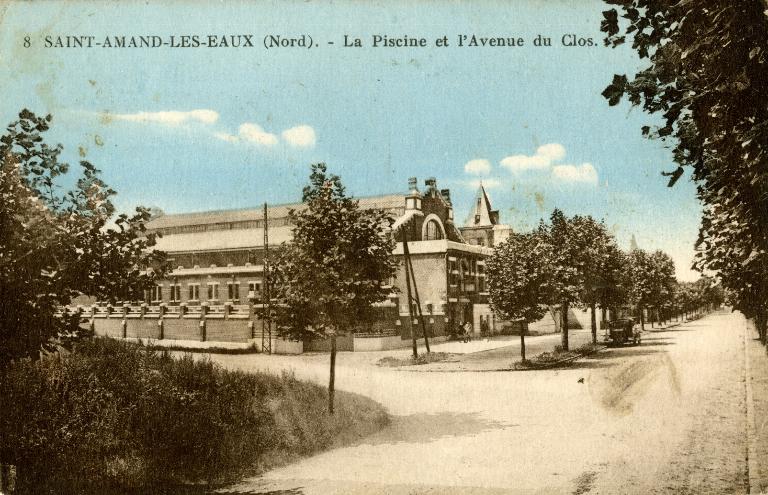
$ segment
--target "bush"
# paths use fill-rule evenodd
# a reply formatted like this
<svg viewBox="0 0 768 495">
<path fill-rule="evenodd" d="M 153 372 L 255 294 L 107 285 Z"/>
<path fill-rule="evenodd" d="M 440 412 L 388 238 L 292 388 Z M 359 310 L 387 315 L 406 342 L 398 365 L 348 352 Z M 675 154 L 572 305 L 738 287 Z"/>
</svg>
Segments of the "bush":
<svg viewBox="0 0 768 495">
<path fill-rule="evenodd" d="M 436 362 L 451 361 L 455 361 L 456 354 L 452 353 L 438 352 L 420 353 L 415 359 L 411 356 L 404 358 L 400 358 L 389 356 L 383 357 L 377 361 L 377 366 L 388 367 L 396 367 L 416 365 L 422 365 Z"/>
<path fill-rule="evenodd" d="M 223 483 L 270 466 L 274 459 L 288 459 L 327 447 L 344 428 L 363 434 L 380 427 L 387 421 L 382 409 L 370 401 L 340 395 L 338 415 L 330 417 L 325 411 L 325 389 L 299 381 L 290 375 L 276 376 L 226 371 L 207 361 L 195 360 L 189 355 L 179 358 L 113 339 L 95 339 L 78 344 L 73 354 L 15 363 L 0 375 L 0 403 L 4 404 L 0 425 L 0 462 L 17 465 L 17 492 L 22 493 L 101 493 L 116 489 L 134 489 L 194 483 Z"/>
</svg>

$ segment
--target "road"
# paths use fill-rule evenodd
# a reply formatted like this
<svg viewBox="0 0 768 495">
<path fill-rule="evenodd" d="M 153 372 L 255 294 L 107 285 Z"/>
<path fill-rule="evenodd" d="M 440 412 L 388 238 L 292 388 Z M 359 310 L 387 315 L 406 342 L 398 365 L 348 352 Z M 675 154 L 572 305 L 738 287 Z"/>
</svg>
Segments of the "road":
<svg viewBox="0 0 768 495">
<path fill-rule="evenodd" d="M 744 493 L 748 490 L 745 381 L 745 325 L 741 315 L 721 313 L 663 331 L 644 334 L 642 346 L 607 350 L 562 370 L 502 372 L 409 372 L 372 366 L 369 358 L 340 352 L 337 375 L 338 388 L 366 395 L 385 405 L 393 416 L 392 425 L 350 446 L 337 448 L 270 472 L 232 488 L 230 493 L 315 494 L 559 494 L 626 494 Z M 213 358 L 228 368 L 276 371 L 287 366 L 299 377 L 327 383 L 327 356 L 278 356 L 220 355 Z M 493 359 L 502 349 L 486 351 Z M 481 352 L 472 356 L 472 360 L 483 360 Z"/>
</svg>

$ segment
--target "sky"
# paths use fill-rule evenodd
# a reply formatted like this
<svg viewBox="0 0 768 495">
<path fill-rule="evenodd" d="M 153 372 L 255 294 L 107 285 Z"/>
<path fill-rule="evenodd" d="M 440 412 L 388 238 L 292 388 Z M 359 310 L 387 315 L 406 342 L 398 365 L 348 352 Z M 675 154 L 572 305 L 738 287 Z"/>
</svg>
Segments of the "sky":
<svg viewBox="0 0 768 495">
<path fill-rule="evenodd" d="M 611 108 L 600 94 L 616 73 L 633 75 L 645 65 L 628 46 L 613 49 L 603 46 L 599 25 L 605 5 L 597 1 L 536 0 L 459 2 L 446 0 L 226 2 L 16 2 L 12 0 L 0 6 L 0 122 L 11 123 L 22 108 L 54 116 L 48 141 L 63 144 L 65 161 L 88 160 L 102 170 L 104 179 L 118 194 L 114 203 L 125 212 L 142 203 L 172 213 L 248 207 L 298 201 L 312 163 L 324 161 L 356 197 L 407 191 L 408 177 L 436 177 L 439 188 L 450 188 L 458 222 L 465 220 L 481 181 L 505 223 L 524 231 L 559 207 L 568 215 L 587 214 L 603 219 L 625 249 L 634 235 L 640 248 L 666 251 L 675 259 L 678 278 L 689 281 L 699 277 L 690 267 L 701 214 L 693 183 L 686 176 L 670 189 L 660 172 L 675 169 L 668 144 L 643 138 L 639 128 L 659 121 L 626 103 Z M 396 44 L 424 38 L 424 46 L 373 46 L 375 35 Z M 187 35 L 186 42 L 227 41 L 231 46 L 176 47 Z M 130 47 L 142 37 L 169 45 L 154 47 Z M 513 46 L 488 46 L 489 38 L 502 38 Z M 538 36 L 551 38 L 551 46 L 533 46 Z M 264 46 L 273 36 L 292 46 Z M 128 47 L 103 46 L 124 40 Z"/>
</svg>

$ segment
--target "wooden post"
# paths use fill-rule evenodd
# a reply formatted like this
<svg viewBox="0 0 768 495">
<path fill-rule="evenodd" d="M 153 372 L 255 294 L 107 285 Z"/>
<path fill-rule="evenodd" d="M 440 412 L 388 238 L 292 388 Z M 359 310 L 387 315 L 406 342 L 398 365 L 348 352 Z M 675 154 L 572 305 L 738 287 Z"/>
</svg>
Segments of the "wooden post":
<svg viewBox="0 0 768 495">
<path fill-rule="evenodd" d="M 329 402 L 328 406 L 329 414 L 334 415 L 334 406 L 335 384 L 335 366 L 337 346 L 336 345 L 336 336 L 335 331 L 331 338 L 331 351 L 330 362 L 329 385 L 329 396 L 328 394 Z"/>
<path fill-rule="evenodd" d="M 409 313 L 409 327 L 411 332 L 412 342 L 412 350 L 414 359 L 418 358 L 417 343 L 413 321 L 414 317 L 412 305 L 412 299 L 408 259 L 408 245 L 406 229 L 402 229 L 403 241 L 404 265 L 406 278 L 407 302 Z"/>
<path fill-rule="evenodd" d="M 568 318 L 568 312 L 569 304 L 566 300 L 561 306 L 562 332 L 561 342 L 563 351 L 569 351 Z"/>
</svg>

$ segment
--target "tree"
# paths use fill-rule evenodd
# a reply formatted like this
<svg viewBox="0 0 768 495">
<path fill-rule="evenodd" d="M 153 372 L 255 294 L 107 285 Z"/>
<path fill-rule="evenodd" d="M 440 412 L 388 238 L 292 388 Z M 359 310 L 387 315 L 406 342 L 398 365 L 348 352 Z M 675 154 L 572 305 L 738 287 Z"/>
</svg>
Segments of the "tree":
<svg viewBox="0 0 768 495">
<path fill-rule="evenodd" d="M 593 343 L 597 344 L 596 306 L 598 302 L 610 303 L 619 298 L 620 271 L 623 258 L 614 238 L 608 231 L 603 221 L 599 222 L 589 216 L 575 216 L 573 220 L 573 228 L 579 233 L 585 244 L 579 256 L 582 258 L 581 273 L 583 285 L 579 297 L 582 303 L 589 307 L 591 314 L 591 330 Z"/>
<path fill-rule="evenodd" d="M 580 296 L 585 284 L 585 274 L 589 259 L 586 253 L 590 246 L 589 240 L 585 232 L 579 228 L 583 218 L 578 216 L 567 218 L 560 209 L 555 209 L 551 216 L 549 225 L 542 223 L 539 227 L 539 233 L 548 239 L 551 248 L 547 251 L 549 258 L 542 261 L 550 265 L 550 293 L 551 303 L 560 305 L 561 321 L 561 337 L 563 350 L 569 350 L 568 333 L 568 312 L 571 305 L 577 304 L 581 301 Z"/>
<path fill-rule="evenodd" d="M 715 273 L 735 308 L 754 320 L 763 341 L 768 323 L 768 169 L 768 93 L 764 90 L 768 75 L 768 19 L 764 14 L 766 3 L 761 0 L 712 0 L 703 5 L 693 2 L 668 2 L 660 0 L 605 0 L 621 9 L 622 15 L 614 8 L 605 11 L 601 29 L 606 35 L 606 45 L 617 46 L 630 39 L 639 56 L 650 63 L 632 79 L 618 73 L 603 93 L 610 105 L 616 105 L 624 97 L 647 112 L 661 116 L 661 125 L 644 125 L 641 130 L 649 138 L 672 142 L 676 170 L 666 173 L 671 187 L 689 168 L 697 185 L 697 195 L 704 206 L 694 268 Z"/>
<path fill-rule="evenodd" d="M 17 121 L 10 124 L 0 140 L 0 367 L 18 358 L 38 356 L 38 351 L 51 348 L 59 341 L 83 336 L 78 317 L 68 317 L 57 312 L 60 307 L 70 303 L 73 296 L 80 294 L 111 300 L 136 298 L 164 274 L 163 253 L 151 250 L 155 237 L 145 233 L 144 223 L 149 219 L 149 212 L 140 206 L 133 216 L 122 214 L 113 221 L 115 210 L 110 199 L 115 193 L 99 178 L 99 170 L 87 161 L 80 161 L 81 174 L 73 186 L 67 186 L 69 166 L 59 161 L 62 145 L 50 146 L 44 143 L 43 134 L 49 130 L 52 116 L 39 117 L 27 110 L 22 110 Z"/>
<path fill-rule="evenodd" d="M 653 296 L 651 304 L 655 307 L 658 321 L 662 321 L 662 311 L 671 304 L 674 290 L 675 278 L 675 269 L 674 262 L 669 255 L 658 249 L 650 255 L 650 261 L 652 270 L 653 288 Z"/>
<path fill-rule="evenodd" d="M 641 249 L 635 249 L 630 252 L 628 256 L 629 288 L 628 294 L 631 302 L 639 312 L 641 330 L 645 330 L 645 309 L 655 301 L 654 267 L 650 255 L 645 251 Z"/>
<path fill-rule="evenodd" d="M 524 336 L 527 324 L 543 317 L 548 311 L 546 304 L 549 300 L 551 274 L 548 265 L 542 261 L 551 258 L 549 239 L 538 230 L 531 233 L 522 234 L 514 233 L 494 249 L 494 253 L 487 261 L 487 283 L 492 309 L 501 319 L 524 322 L 520 332 L 521 344 L 521 360 L 526 361 Z"/>
<path fill-rule="evenodd" d="M 610 308 L 614 309 L 627 304 L 629 287 L 627 273 L 628 260 L 627 255 L 614 243 L 609 245 L 599 269 L 604 284 L 597 291 L 597 298 L 603 312 L 602 320 L 606 320 L 606 310 Z"/>
<path fill-rule="evenodd" d="M 347 196 L 339 176 L 329 175 L 325 163 L 312 165 L 308 186 L 303 189 L 303 208 L 290 211 L 289 218 L 294 226 L 292 241 L 282 247 L 275 268 L 276 285 L 278 305 L 275 316 L 280 334 L 292 338 L 330 338 L 331 344 L 329 388 L 329 413 L 333 414 L 335 377 L 336 337 L 354 331 L 372 320 L 374 313 L 372 304 L 385 300 L 390 291 L 385 285 L 395 273 L 396 261 L 392 255 L 395 240 L 389 231 L 393 220 L 383 211 L 376 209 L 361 209 L 357 201 Z"/>
</svg>

